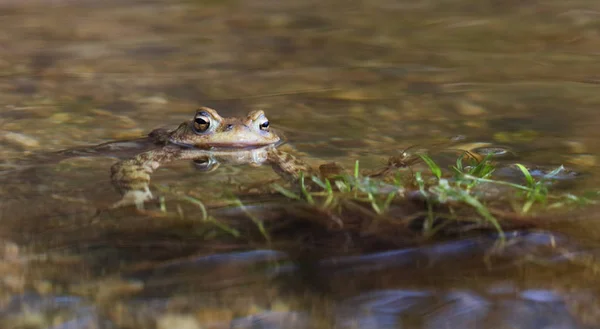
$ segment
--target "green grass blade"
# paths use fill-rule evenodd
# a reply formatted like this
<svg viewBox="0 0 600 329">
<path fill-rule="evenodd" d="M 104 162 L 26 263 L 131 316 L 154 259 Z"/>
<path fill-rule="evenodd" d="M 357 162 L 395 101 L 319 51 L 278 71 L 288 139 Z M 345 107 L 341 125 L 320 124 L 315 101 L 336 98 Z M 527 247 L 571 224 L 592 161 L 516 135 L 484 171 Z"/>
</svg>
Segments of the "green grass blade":
<svg viewBox="0 0 600 329">
<path fill-rule="evenodd" d="M 426 154 L 418 154 L 421 159 L 427 164 L 431 171 L 438 179 L 438 180 L 441 178 L 442 174 L 441 168 L 437 165 L 433 159 Z"/>
<path fill-rule="evenodd" d="M 249 218 L 254 222 L 262 236 L 264 237 L 267 242 L 270 242 L 271 240 L 270 236 L 267 231 L 262 220 L 261 220 L 248 211 L 244 204 L 239 199 L 235 199 L 235 204 L 240 207 Z"/>
<path fill-rule="evenodd" d="M 374 197 L 374 196 L 370 191 L 367 195 L 373 209 L 378 215 L 380 215 L 382 214 L 382 210 L 381 209 L 377 203 L 377 201 Z"/>
<path fill-rule="evenodd" d="M 290 199 L 298 200 L 302 200 L 302 198 L 298 195 L 290 190 L 278 184 L 272 184 L 273 188 L 286 197 Z"/>
<path fill-rule="evenodd" d="M 182 199 L 187 201 L 199 207 L 200 211 L 201 209 L 202 220 L 205 221 L 208 219 L 208 213 L 206 208 L 204 204 L 199 200 L 195 198 L 183 195 L 179 197 L 183 198 Z"/>
<path fill-rule="evenodd" d="M 342 192 L 348 192 L 351 190 L 350 185 L 347 180 L 341 181 L 343 180 L 335 180 L 334 183 L 338 190 Z"/>
<path fill-rule="evenodd" d="M 325 190 L 327 189 L 327 184 L 320 179 L 319 177 L 315 176 L 311 176 L 311 180 Z"/>
<path fill-rule="evenodd" d="M 472 196 L 467 194 L 463 194 L 462 197 L 465 202 L 475 208 L 478 213 L 485 219 L 492 224 L 499 234 L 502 243 L 505 241 L 505 236 L 502 227 L 498 221 L 481 202 Z"/>
<path fill-rule="evenodd" d="M 167 214 L 167 209 L 164 195 L 159 197 L 160 211 Z"/>
<path fill-rule="evenodd" d="M 557 175 L 566 169 L 562 165 L 560 166 L 548 173 L 544 175 L 540 181 L 543 182 L 555 179 Z"/>
<path fill-rule="evenodd" d="M 300 175 L 300 179 L 301 191 L 304 196 L 306 200 L 310 205 L 314 205 L 315 202 L 314 201 L 312 197 L 305 184 L 305 177 L 303 172 L 301 172 Z"/>
<path fill-rule="evenodd" d="M 465 154 L 463 153 L 458 157 L 456 161 L 456 165 L 455 167 L 460 173 L 464 173 L 464 169 L 463 162 L 464 156 Z"/>
<path fill-rule="evenodd" d="M 211 223 L 216 226 L 223 231 L 235 237 L 239 237 L 241 235 L 239 231 L 224 224 L 219 221 L 216 218 L 209 216 L 206 208 L 204 204 L 199 200 L 195 198 L 187 196 L 179 196 L 180 198 L 193 204 L 199 207 L 201 211 L 202 221 L 206 222 Z"/>
<path fill-rule="evenodd" d="M 390 192 L 387 196 L 385 201 L 384 204 L 384 211 L 387 212 L 390 206 L 392 201 L 394 200 L 396 195 L 397 195 L 397 192 Z"/>
<path fill-rule="evenodd" d="M 529 187 L 533 187 L 535 184 L 535 182 L 530 172 L 524 165 L 520 164 L 516 164 L 516 165 L 523 174 L 527 183 L 527 184 Z"/>
</svg>

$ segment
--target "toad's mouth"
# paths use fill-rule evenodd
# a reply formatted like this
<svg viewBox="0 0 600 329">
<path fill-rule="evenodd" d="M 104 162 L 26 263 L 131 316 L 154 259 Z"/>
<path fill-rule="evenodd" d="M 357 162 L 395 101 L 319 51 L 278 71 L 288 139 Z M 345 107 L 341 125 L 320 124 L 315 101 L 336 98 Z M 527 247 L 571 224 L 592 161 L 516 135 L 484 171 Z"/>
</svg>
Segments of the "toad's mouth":
<svg viewBox="0 0 600 329">
<path fill-rule="evenodd" d="M 272 142 L 264 142 L 260 143 L 256 142 L 251 142 L 219 143 L 210 143 L 196 144 L 177 142 L 171 142 L 172 144 L 188 148 L 193 148 L 205 150 L 212 150 L 214 149 L 236 151 L 234 150 L 243 150 L 259 148 L 266 147 L 264 146 L 278 145 L 282 142 L 280 140 Z"/>
</svg>

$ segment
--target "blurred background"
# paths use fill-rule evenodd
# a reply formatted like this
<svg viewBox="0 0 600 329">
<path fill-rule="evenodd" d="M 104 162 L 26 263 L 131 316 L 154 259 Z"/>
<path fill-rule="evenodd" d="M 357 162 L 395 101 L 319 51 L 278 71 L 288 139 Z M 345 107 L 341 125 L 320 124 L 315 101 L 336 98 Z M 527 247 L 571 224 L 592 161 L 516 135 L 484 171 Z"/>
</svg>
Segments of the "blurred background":
<svg viewBox="0 0 600 329">
<path fill-rule="evenodd" d="M 563 165 L 580 175 L 562 186 L 570 194 L 599 187 L 596 142 L 600 136 L 600 2 L 592 0 L 476 0 L 287 0 L 171 0 L 0 0 L 0 157 L 9 164 L 0 176 L 0 237 L 3 242 L 1 328 L 594 328 L 600 325 L 600 315 L 596 257 L 598 224 L 593 221 L 561 232 L 514 232 L 509 249 L 492 257 L 493 237 L 485 236 L 384 251 L 319 257 L 320 252 L 300 255 L 262 243 L 211 243 L 196 238 L 186 222 L 172 225 L 132 213 L 100 214 L 97 210 L 118 200 L 107 173 L 113 158 L 77 159 L 57 164 L 43 157 L 26 171 L 14 171 L 19 160 L 47 152 L 142 137 L 156 127 L 173 127 L 190 118 L 199 105 L 214 107 L 222 116 L 241 116 L 254 109 L 263 109 L 276 129 L 307 158 L 339 162 L 350 169 L 358 158 L 366 168 L 382 165 L 387 157 L 413 145 L 432 145 L 458 136 L 471 143 L 486 143 L 509 151 L 511 161 L 547 168 Z M 175 163 L 156 173 L 156 180 L 205 201 L 226 183 L 235 186 L 275 176 L 268 168 L 224 168 L 211 175 L 199 174 L 187 163 Z M 576 218 L 597 218 L 592 210 Z"/>
</svg>

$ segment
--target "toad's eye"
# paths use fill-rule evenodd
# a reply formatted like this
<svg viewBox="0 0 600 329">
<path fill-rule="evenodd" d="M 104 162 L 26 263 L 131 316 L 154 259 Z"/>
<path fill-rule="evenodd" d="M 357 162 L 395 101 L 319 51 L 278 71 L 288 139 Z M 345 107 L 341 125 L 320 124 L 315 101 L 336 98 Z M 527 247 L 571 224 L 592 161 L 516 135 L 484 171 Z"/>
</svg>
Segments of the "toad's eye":
<svg viewBox="0 0 600 329">
<path fill-rule="evenodd" d="M 261 130 L 265 130 L 265 131 L 269 129 L 269 121 L 265 121 L 263 122 L 259 125 Z"/>
<path fill-rule="evenodd" d="M 210 125 L 210 118 L 202 113 L 198 113 L 194 119 L 193 126 L 194 131 L 197 133 L 203 133 L 207 131 L 209 129 Z"/>
</svg>

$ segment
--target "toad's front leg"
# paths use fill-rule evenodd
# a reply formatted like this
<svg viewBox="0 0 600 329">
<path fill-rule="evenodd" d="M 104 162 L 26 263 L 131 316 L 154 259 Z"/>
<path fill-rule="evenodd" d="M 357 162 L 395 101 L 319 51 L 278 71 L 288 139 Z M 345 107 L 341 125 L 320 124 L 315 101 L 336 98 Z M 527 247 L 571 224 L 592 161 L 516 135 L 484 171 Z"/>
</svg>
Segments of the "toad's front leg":
<svg viewBox="0 0 600 329">
<path fill-rule="evenodd" d="M 111 179 L 113 184 L 122 196 L 121 200 L 112 205 L 112 208 L 134 205 L 139 209 L 143 209 L 145 202 L 154 199 L 149 187 L 152 173 L 162 164 L 173 160 L 180 151 L 176 148 L 164 148 L 160 150 L 154 150 L 142 153 L 132 158 L 123 160 L 114 164 L 111 168 Z"/>
<path fill-rule="evenodd" d="M 310 178 L 315 177 L 322 179 L 334 179 L 339 176 L 344 174 L 345 170 L 341 166 L 334 162 L 325 163 L 318 166 L 314 166 L 290 153 L 289 151 L 283 148 L 274 148 L 269 151 L 267 159 L 268 162 L 276 173 L 294 186 L 298 186 L 299 180 L 304 176 L 304 187 L 311 189 L 316 188 L 318 190 L 319 186 Z"/>
<path fill-rule="evenodd" d="M 155 168 L 154 166 L 140 163 L 134 159 L 126 159 L 128 160 L 120 161 L 111 167 L 111 179 L 113 184 L 121 194 L 122 196 L 121 200 L 113 204 L 111 208 L 116 208 L 130 205 L 134 205 L 139 209 L 143 209 L 144 202 L 151 200 L 153 197 L 149 188 L 150 176 Z"/>
<path fill-rule="evenodd" d="M 318 176 L 320 175 L 319 171 L 311 166 L 311 165 L 295 156 L 283 148 L 273 148 L 269 150 L 267 157 L 267 161 L 278 175 L 290 183 L 297 183 L 302 174 L 305 177 Z"/>
</svg>

